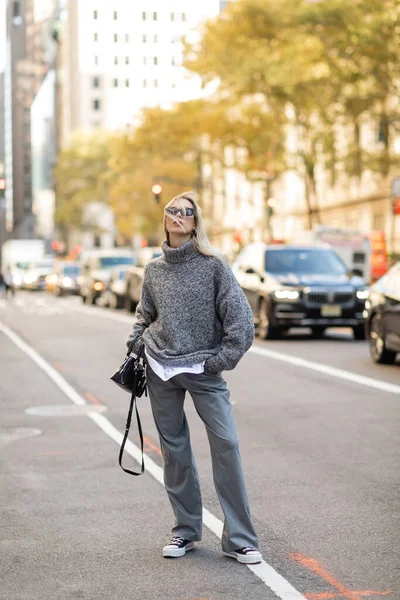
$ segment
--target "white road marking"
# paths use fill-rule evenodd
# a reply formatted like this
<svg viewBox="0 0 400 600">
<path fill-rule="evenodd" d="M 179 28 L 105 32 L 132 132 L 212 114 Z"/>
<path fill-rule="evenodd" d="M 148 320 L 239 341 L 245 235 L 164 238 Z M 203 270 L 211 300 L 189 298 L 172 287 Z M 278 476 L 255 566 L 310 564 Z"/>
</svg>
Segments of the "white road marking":
<svg viewBox="0 0 400 600">
<path fill-rule="evenodd" d="M 12 341 L 39 366 L 69 399 L 76 405 L 88 404 L 57 371 L 41 357 L 39 353 L 32 348 L 7 326 L 0 322 L 0 331 Z M 306 600 L 305 596 L 296 589 L 270 565 L 263 560 L 259 565 L 245 565 L 282 600 Z M 89 411 L 86 415 L 105 433 L 119 445 L 122 443 L 123 436 L 104 415 Z M 203 507 L 203 521 L 207 528 L 220 539 L 222 534 L 223 523 L 209 511 Z M 145 462 L 146 470 L 163 486 L 163 470 L 149 457 L 145 454 Z M 140 465 L 141 462 L 141 453 L 139 448 L 128 439 L 125 449 Z"/>
<path fill-rule="evenodd" d="M 396 394 L 400 394 L 400 386 L 365 376 L 354 373 L 335 367 L 286 354 L 253 345 L 248 352 L 291 364 L 291 365 L 316 371 L 326 375 L 361 385 L 387 392 Z"/>
</svg>

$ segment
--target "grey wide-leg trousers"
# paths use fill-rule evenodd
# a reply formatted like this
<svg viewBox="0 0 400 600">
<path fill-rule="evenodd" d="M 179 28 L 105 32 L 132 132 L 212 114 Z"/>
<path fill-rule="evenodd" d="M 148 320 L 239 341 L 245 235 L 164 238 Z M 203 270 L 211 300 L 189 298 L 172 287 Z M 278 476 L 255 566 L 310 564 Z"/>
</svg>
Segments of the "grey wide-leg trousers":
<svg viewBox="0 0 400 600">
<path fill-rule="evenodd" d="M 184 410 L 184 401 L 186 390 L 191 394 L 197 412 L 206 426 L 211 452 L 215 488 L 225 517 L 222 538 L 222 550 L 228 551 L 247 546 L 258 548 L 258 541 L 251 520 L 238 443 L 238 439 L 230 402 L 230 393 L 222 376 L 208 373 L 198 374 L 182 373 L 165 382 L 147 365 L 148 388 L 154 420 L 159 434 L 164 461 L 164 476 L 165 486 L 177 521 L 172 531 L 173 535 L 180 536 L 193 541 L 201 540 L 202 534 L 202 501 L 197 471 L 191 448 L 189 429 Z"/>
</svg>

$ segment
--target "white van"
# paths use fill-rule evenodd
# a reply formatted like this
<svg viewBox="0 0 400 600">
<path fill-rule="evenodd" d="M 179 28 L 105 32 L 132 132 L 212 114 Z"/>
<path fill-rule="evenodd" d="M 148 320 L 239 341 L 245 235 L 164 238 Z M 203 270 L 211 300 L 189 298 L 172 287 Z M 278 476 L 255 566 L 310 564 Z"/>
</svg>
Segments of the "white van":
<svg viewBox="0 0 400 600">
<path fill-rule="evenodd" d="M 78 278 L 79 294 L 82 298 L 83 303 L 89 303 L 94 304 L 105 288 L 110 278 L 112 270 L 119 266 L 132 265 L 135 263 L 135 255 L 133 250 L 128 248 L 114 248 L 110 249 L 96 249 L 84 251 L 81 256 L 81 271 Z"/>
</svg>

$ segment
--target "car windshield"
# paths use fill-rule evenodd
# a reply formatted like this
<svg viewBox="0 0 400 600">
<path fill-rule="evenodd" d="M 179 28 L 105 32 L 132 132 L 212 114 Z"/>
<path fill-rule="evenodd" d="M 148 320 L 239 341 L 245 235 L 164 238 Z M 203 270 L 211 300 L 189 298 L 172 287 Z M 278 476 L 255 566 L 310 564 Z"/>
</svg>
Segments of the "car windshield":
<svg viewBox="0 0 400 600">
<path fill-rule="evenodd" d="M 266 250 L 265 261 L 265 270 L 273 274 L 288 275 L 288 274 L 305 275 L 342 275 L 347 273 L 347 269 L 338 256 L 333 252 L 329 250 L 319 249 L 291 249 L 270 250 Z"/>
<path fill-rule="evenodd" d="M 122 256 L 108 256 L 100 258 L 101 268 L 106 269 L 110 269 L 120 265 L 130 265 L 134 264 L 134 257 L 125 256 L 121 257 Z"/>
<path fill-rule="evenodd" d="M 69 266 L 65 266 L 63 270 L 64 275 L 69 276 L 77 276 L 79 272 L 79 268 L 80 267 L 71 265 Z"/>
<path fill-rule="evenodd" d="M 30 266 L 30 268 L 36 269 L 37 268 L 51 268 L 53 265 L 53 260 L 42 260 L 35 263 L 31 263 Z"/>
<path fill-rule="evenodd" d="M 25 270 L 29 268 L 30 263 L 28 262 L 17 262 L 16 265 L 17 268 L 23 270 Z"/>
</svg>

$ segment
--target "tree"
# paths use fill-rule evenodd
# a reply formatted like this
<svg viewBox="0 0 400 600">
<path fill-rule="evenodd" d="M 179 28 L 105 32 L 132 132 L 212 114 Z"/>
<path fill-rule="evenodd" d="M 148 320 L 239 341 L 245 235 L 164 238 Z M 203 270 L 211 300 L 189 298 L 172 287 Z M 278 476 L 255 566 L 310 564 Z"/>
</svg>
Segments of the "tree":
<svg viewBox="0 0 400 600">
<path fill-rule="evenodd" d="M 365 169 L 373 169 L 385 177 L 394 158 L 390 153 L 390 129 L 397 117 L 398 104 L 392 101 L 398 96 L 400 52 L 397 42 L 400 31 L 399 20 L 399 0 L 354 0 L 321 0 L 314 2 L 306 0 L 243 0 L 230 4 L 219 17 L 207 23 L 202 38 L 186 47 L 186 66 L 201 76 L 205 83 L 218 79 L 220 93 L 241 100 L 251 97 L 261 98 L 276 122 L 283 125 L 288 114 L 297 142 L 296 153 L 287 152 L 286 165 L 290 168 L 296 168 L 303 175 L 310 226 L 318 209 L 315 171 L 319 163 L 329 168 L 333 182 L 337 171 L 345 169 L 348 173 L 360 177 Z M 367 151 L 361 142 L 361 128 L 364 121 L 380 114 L 382 149 L 375 152 Z M 347 128 L 353 130 L 352 140 L 346 145 L 338 144 L 338 139 Z M 282 136 L 286 137 L 287 131 L 282 130 Z"/>
<path fill-rule="evenodd" d="M 83 229 L 90 229 L 94 224 L 85 221 L 85 208 L 92 202 L 100 202 L 107 203 L 109 188 L 109 163 L 111 156 L 111 139 L 115 136 L 106 132 L 98 132 L 88 135 L 81 132 L 72 137 L 69 144 L 59 155 L 54 171 L 56 194 L 55 222 L 58 227 L 65 241 L 67 241 L 68 232 L 74 228 Z"/>
</svg>

